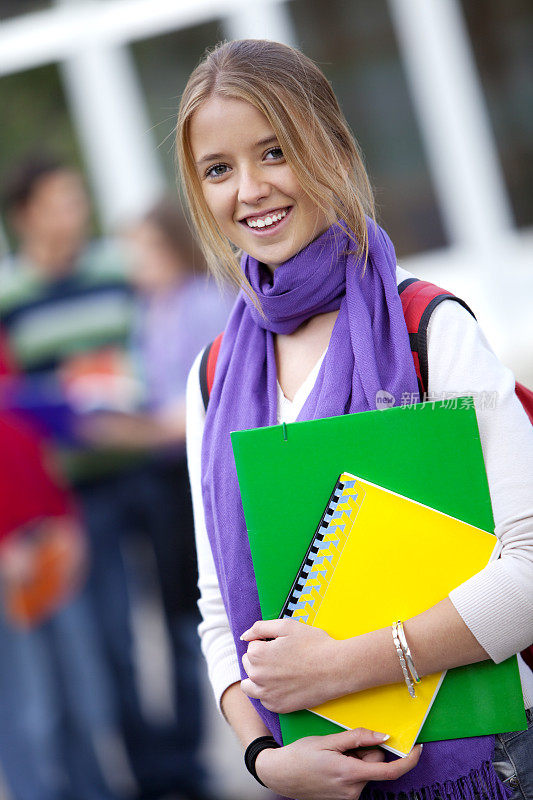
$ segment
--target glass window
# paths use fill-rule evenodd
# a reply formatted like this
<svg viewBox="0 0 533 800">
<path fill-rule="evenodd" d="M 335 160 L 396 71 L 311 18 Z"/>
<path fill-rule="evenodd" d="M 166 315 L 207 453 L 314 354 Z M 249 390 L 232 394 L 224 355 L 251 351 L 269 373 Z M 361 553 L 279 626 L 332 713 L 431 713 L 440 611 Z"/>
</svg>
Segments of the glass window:
<svg viewBox="0 0 533 800">
<path fill-rule="evenodd" d="M 200 25 L 187 28 L 132 44 L 131 48 L 145 96 L 153 127 L 153 135 L 159 149 L 159 153 L 164 165 L 169 186 L 173 191 L 176 183 L 174 157 L 174 135 L 179 99 L 190 74 L 203 55 L 207 47 L 212 47 L 225 36 L 218 20 Z"/>
<path fill-rule="evenodd" d="M 533 221 L 533 6 L 530 0 L 509 0 L 503 3 L 493 0 L 479 3 L 474 0 L 461 0 L 484 93 L 517 225 L 521 227 L 531 225 Z"/>
<path fill-rule="evenodd" d="M 48 66 L 6 76 L 0 78 L 0 108 L 10 110 L 3 115 L 2 136 L 2 146 L 0 150 L 0 187 L 16 162 L 30 154 L 36 154 L 45 152 L 76 166 L 81 166 L 81 159 L 75 134 L 72 126 L 56 64 Z"/>
<path fill-rule="evenodd" d="M 390 17 L 385 0 L 302 0 L 293 0 L 288 6 L 294 22 L 296 40 L 305 53 L 317 61 L 330 80 L 365 156 L 365 161 L 375 190 L 378 218 L 388 230 L 400 256 L 443 246 L 447 243 L 397 46 Z"/>
<path fill-rule="evenodd" d="M 0 0 L 0 20 L 3 20 L 30 12 L 42 10 L 51 6 L 51 0 Z"/>
</svg>

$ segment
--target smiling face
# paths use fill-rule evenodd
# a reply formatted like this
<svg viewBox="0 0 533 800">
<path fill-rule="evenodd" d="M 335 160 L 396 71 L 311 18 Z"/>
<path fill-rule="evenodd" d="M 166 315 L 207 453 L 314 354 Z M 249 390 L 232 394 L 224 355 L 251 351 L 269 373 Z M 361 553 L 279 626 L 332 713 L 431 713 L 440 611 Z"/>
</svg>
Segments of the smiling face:
<svg viewBox="0 0 533 800">
<path fill-rule="evenodd" d="M 254 106 L 245 101 L 215 95 L 205 102 L 193 115 L 190 125 L 191 147 L 204 198 L 215 221 L 222 232 L 235 245 L 273 269 L 297 253 L 328 228 L 332 221 L 315 204 L 303 190 L 290 166 L 285 160 L 274 131 L 266 117 Z"/>
</svg>

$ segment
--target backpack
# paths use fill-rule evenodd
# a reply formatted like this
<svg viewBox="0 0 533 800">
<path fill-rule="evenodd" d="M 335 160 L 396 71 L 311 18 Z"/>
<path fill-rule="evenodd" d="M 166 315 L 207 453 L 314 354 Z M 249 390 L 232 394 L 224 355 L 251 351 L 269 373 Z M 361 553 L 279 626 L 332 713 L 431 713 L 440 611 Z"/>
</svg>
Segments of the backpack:
<svg viewBox="0 0 533 800">
<path fill-rule="evenodd" d="M 431 283 L 414 278 L 408 278 L 398 285 L 398 290 L 406 323 L 421 398 L 427 397 L 428 373 L 427 332 L 431 315 L 437 306 L 445 300 L 452 300 L 459 303 L 475 318 L 474 314 L 463 300 Z M 199 369 L 200 385 L 204 407 L 207 410 L 210 395 L 214 380 L 216 365 L 223 335 L 221 332 L 204 350 Z M 533 392 L 518 382 L 514 389 L 531 423 L 533 424 Z M 533 672 L 533 644 L 520 653 Z"/>
</svg>

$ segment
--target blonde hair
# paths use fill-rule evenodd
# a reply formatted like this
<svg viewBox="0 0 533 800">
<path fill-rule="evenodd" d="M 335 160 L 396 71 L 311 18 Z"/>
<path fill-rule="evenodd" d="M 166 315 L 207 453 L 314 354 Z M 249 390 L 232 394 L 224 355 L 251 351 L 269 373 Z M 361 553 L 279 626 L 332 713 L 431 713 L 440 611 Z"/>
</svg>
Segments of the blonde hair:
<svg viewBox="0 0 533 800">
<path fill-rule="evenodd" d="M 246 39 L 223 43 L 207 54 L 191 75 L 181 98 L 177 124 L 177 155 L 184 195 L 209 268 L 218 279 L 228 278 L 252 296 L 253 292 L 239 267 L 234 249 L 218 227 L 204 198 L 191 147 L 189 131 L 192 117 L 202 104 L 214 95 L 246 101 L 263 113 L 274 130 L 285 158 L 303 189 L 321 211 L 328 216 L 333 212 L 338 220 L 344 220 L 353 237 L 357 252 L 366 258 L 368 250 L 366 215 L 375 217 L 372 191 L 358 146 L 350 130 L 329 82 L 313 61 L 294 48 L 273 41 Z"/>
</svg>

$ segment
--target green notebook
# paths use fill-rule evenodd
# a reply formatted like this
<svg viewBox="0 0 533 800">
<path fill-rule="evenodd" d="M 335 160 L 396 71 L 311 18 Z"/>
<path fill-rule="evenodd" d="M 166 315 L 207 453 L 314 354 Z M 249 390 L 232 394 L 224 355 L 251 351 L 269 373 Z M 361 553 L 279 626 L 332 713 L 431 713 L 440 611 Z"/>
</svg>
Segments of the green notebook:
<svg viewBox="0 0 533 800">
<path fill-rule="evenodd" d="M 346 471 L 491 532 L 494 524 L 475 411 L 468 399 L 449 409 L 445 402 L 395 408 L 232 433 L 232 441 L 263 619 L 277 619 L 340 472 Z M 448 671 L 417 741 L 422 742 L 525 729 L 526 721 L 516 656 L 498 665 L 488 661 Z M 279 716 L 285 744 L 305 736 L 338 732 L 340 727 L 306 710 Z"/>
</svg>

